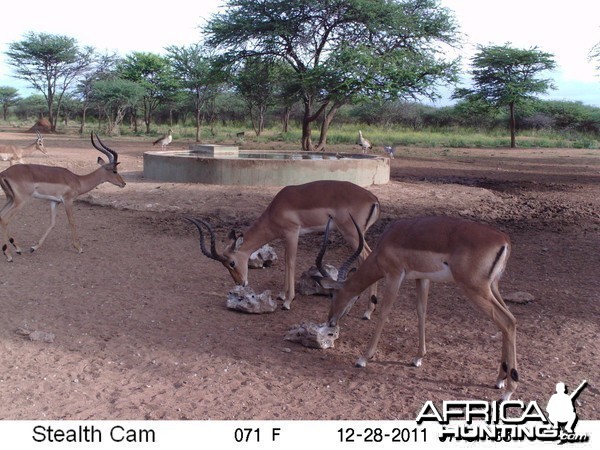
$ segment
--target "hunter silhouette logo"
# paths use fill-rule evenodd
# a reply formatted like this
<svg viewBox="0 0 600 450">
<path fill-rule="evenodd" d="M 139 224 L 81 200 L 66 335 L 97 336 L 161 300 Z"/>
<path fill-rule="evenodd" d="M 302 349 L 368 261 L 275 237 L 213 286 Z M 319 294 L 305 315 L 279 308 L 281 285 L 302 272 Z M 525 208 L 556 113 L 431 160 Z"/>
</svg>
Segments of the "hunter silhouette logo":
<svg viewBox="0 0 600 450">
<path fill-rule="evenodd" d="M 537 401 L 526 402 L 515 400 L 489 402 L 480 400 L 445 400 L 438 408 L 432 400 L 425 403 L 416 420 L 417 425 L 427 422 L 433 422 L 443 425 L 438 437 L 441 442 L 462 440 L 470 442 L 485 441 L 507 442 L 512 441 L 556 441 L 560 444 L 589 442 L 590 436 L 584 433 L 576 434 L 574 429 L 578 419 L 574 402 L 588 383 L 585 379 L 572 393 L 568 393 L 564 382 L 556 383 L 556 392 L 550 398 L 547 404 L 545 413 Z"/>
<path fill-rule="evenodd" d="M 555 428 L 559 429 L 561 424 L 563 424 L 565 433 L 572 434 L 574 433 L 574 428 L 578 419 L 575 409 L 574 402 L 581 392 L 587 385 L 587 380 L 584 380 L 573 393 L 567 394 L 567 390 L 565 384 L 561 382 L 557 383 L 556 388 L 556 393 L 552 395 L 547 405 L 546 410 L 548 414 L 548 418 L 554 426 Z"/>
</svg>

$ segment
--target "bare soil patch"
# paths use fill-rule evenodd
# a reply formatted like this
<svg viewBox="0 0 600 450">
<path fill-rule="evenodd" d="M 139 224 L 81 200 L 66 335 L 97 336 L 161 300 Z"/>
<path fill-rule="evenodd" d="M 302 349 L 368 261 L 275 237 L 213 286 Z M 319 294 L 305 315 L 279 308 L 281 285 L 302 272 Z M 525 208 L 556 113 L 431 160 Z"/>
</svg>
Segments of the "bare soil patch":
<svg viewBox="0 0 600 450">
<path fill-rule="evenodd" d="M 409 366 L 417 346 L 413 284 L 404 284 L 375 357 L 364 370 L 352 366 L 367 344 L 375 323 L 360 320 L 365 304 L 362 299 L 341 324 L 340 337 L 331 350 L 309 349 L 282 339 L 291 326 L 305 321 L 323 322 L 327 316 L 328 298 L 299 295 L 290 310 L 261 315 L 237 313 L 225 308 L 227 293 L 234 283 L 221 265 L 200 255 L 196 228 L 181 218 L 187 214 L 210 220 L 222 237 L 232 228 L 242 230 L 259 215 L 279 189 L 159 183 L 142 178 L 143 151 L 152 150 L 151 139 L 105 139 L 107 144 L 119 152 L 126 188 L 104 185 L 81 197 L 74 212 L 85 253 L 79 254 L 71 247 L 68 226 L 61 206 L 56 226 L 39 252 L 17 256 L 12 264 L 0 260 L 0 419 L 414 419 L 426 400 L 500 398 L 494 387 L 502 337 L 494 325 L 468 304 L 453 286 L 433 286 L 427 320 L 428 353 L 419 369 Z M 490 223 L 508 232 L 513 242 L 513 254 L 500 287 L 503 293 L 525 291 L 534 295 L 533 303 L 509 305 L 517 320 L 518 357 L 521 382 L 513 399 L 546 403 L 560 380 L 573 389 L 585 378 L 591 383 L 578 398 L 577 411 L 581 419 L 600 419 L 598 382 L 600 319 L 600 152 L 592 150 L 558 149 L 409 149 L 400 149 L 392 163 L 392 182 L 370 188 L 381 200 L 383 217 L 369 232 L 366 239 L 374 243 L 386 224 L 398 217 L 435 214 L 456 215 Z M 93 170 L 98 154 L 84 137 L 46 135 L 47 156 L 36 155 L 27 162 L 66 166 L 78 174 Z M 11 222 L 12 233 L 24 247 L 36 242 L 50 221 L 48 203 L 32 200 Z M 283 289 L 283 264 L 249 273 L 251 285 L 258 293 L 270 288 L 275 294 Z M 305 236 L 300 242 L 298 275 L 312 265 L 321 236 Z M 347 256 L 349 249 L 339 238 L 326 258 L 335 264 Z M 30 135 L 0 131 L 0 142 L 28 144 Z M 31 340 L 23 330 L 53 334 L 53 340 Z M 170 148 L 187 147 L 187 143 L 174 141 Z M 283 256 L 281 245 L 275 241 L 274 248 Z"/>
</svg>

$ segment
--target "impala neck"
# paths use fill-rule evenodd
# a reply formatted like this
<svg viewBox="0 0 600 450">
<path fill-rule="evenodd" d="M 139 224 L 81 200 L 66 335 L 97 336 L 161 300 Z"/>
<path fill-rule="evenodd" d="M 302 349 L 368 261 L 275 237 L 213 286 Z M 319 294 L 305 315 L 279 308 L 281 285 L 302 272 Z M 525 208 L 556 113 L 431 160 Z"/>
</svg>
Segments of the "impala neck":
<svg viewBox="0 0 600 450">
<path fill-rule="evenodd" d="M 245 252 L 250 254 L 257 250 L 266 244 L 281 236 L 273 231 L 268 220 L 261 216 L 244 232 L 244 241 L 238 251 Z"/>
<path fill-rule="evenodd" d="M 93 189 L 99 185 L 107 181 L 107 172 L 103 167 L 99 167 L 94 171 L 88 174 L 84 175 L 75 175 L 78 177 L 79 183 L 78 195 L 86 193 Z"/>
</svg>

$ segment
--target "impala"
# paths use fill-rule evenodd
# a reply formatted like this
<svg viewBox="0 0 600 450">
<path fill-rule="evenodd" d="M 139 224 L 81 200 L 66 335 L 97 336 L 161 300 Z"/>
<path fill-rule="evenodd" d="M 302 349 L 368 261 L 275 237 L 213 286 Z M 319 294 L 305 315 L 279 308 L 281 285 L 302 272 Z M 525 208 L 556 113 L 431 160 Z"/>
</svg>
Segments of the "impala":
<svg viewBox="0 0 600 450">
<path fill-rule="evenodd" d="M 29 199 L 34 198 L 51 201 L 51 224 L 38 243 L 30 248 L 31 253 L 40 247 L 55 224 L 56 214 L 56 207 L 59 203 L 63 203 L 71 230 L 73 246 L 81 253 L 83 251 L 78 238 L 73 217 L 73 202 L 80 195 L 87 192 L 106 181 L 123 188 L 126 184 L 117 171 L 117 163 L 118 154 L 103 144 L 97 136 L 99 147 L 94 140 L 94 132 L 91 136 L 92 146 L 108 157 L 108 163 L 98 156 L 98 162 L 102 166 L 87 175 L 77 175 L 65 168 L 30 164 L 14 165 L 0 173 L 0 186 L 4 191 L 8 201 L 0 211 L 0 223 L 3 233 L 3 252 L 9 262 L 13 260 L 8 244 L 12 244 L 19 255 L 21 250 L 12 237 L 8 233 L 8 223 L 13 216 Z"/>
<path fill-rule="evenodd" d="M 324 231 L 330 216 L 344 238 L 353 248 L 357 247 L 361 239 L 350 219 L 349 213 L 359 222 L 362 236 L 379 217 L 380 207 L 377 197 L 367 190 L 352 183 L 343 181 L 321 180 L 300 185 L 284 187 L 273 199 L 266 209 L 244 234 L 239 234 L 232 230 L 229 235 L 229 244 L 220 254 L 216 248 L 216 237 L 212 228 L 206 221 L 187 218 L 195 224 L 200 233 L 200 248 L 204 255 L 222 263 L 229 272 L 235 283 L 245 286 L 248 284 L 248 261 L 251 254 L 265 244 L 277 239 L 283 239 L 285 252 L 284 300 L 283 309 L 289 309 L 295 296 L 295 266 L 299 236 L 303 234 Z M 364 316 L 370 316 L 376 302 L 376 285 L 370 289 L 372 302 Z M 211 240 L 211 248 L 209 252 L 204 244 L 203 225 L 209 231 Z M 370 249 L 362 237 L 363 244 L 360 256 L 361 262 L 369 255 Z"/>
<path fill-rule="evenodd" d="M 368 257 L 348 280 L 335 281 L 327 278 L 320 279 L 323 286 L 335 290 L 328 318 L 328 326 L 335 326 L 351 308 L 356 299 L 365 288 L 383 278 L 385 282 L 385 290 L 380 304 L 381 309 L 375 332 L 364 354 L 357 361 L 356 366 L 363 367 L 374 354 L 384 326 L 403 280 L 416 279 L 419 346 L 417 355 L 413 361 L 413 366 L 420 366 L 426 352 L 425 339 L 425 316 L 430 282 L 454 282 L 460 287 L 468 299 L 491 319 L 500 329 L 503 337 L 500 370 L 495 385 L 501 390 L 507 384 L 503 399 L 508 400 L 516 388 L 518 380 L 516 353 L 516 321 L 503 300 L 498 289 L 498 282 L 505 269 L 510 253 L 510 240 L 506 234 L 487 225 L 452 217 L 426 217 L 398 220 L 389 225 Z M 320 268 L 327 243 L 326 236 L 317 263 Z M 343 265 L 349 267 L 356 257 L 356 253 Z M 361 249 L 364 239 L 361 235 L 358 249 Z"/>
<path fill-rule="evenodd" d="M 31 155 L 36 150 L 38 150 L 45 155 L 47 152 L 44 146 L 43 137 L 39 132 L 36 132 L 37 136 L 36 140 L 31 144 L 25 147 L 10 145 L 0 144 L 0 160 L 5 161 L 9 161 L 9 165 L 11 166 L 15 163 L 24 164 L 23 157 Z"/>
</svg>

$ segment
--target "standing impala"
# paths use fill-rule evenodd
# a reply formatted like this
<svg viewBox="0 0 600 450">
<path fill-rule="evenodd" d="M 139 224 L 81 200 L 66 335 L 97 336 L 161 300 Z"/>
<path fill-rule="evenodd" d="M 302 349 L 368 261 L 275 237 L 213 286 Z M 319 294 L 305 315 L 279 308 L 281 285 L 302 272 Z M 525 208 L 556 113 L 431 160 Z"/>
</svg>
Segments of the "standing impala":
<svg viewBox="0 0 600 450">
<path fill-rule="evenodd" d="M 460 286 L 469 300 L 489 317 L 502 331 L 503 338 L 500 368 L 496 384 L 499 389 L 503 388 L 507 379 L 507 388 L 502 398 L 507 401 L 516 388 L 518 380 L 516 353 L 516 320 L 507 307 L 498 290 L 498 282 L 506 266 L 510 251 L 510 241 L 507 235 L 487 225 L 451 217 L 425 217 L 397 220 L 387 227 L 373 251 L 347 282 L 320 279 L 325 288 L 335 289 L 328 319 L 329 326 L 336 326 L 340 320 L 350 309 L 356 299 L 365 288 L 383 278 L 385 282 L 385 290 L 381 303 L 381 309 L 375 332 L 364 354 L 357 361 L 357 366 L 364 367 L 369 359 L 375 354 L 382 330 L 404 279 L 415 279 L 417 288 L 417 308 L 419 339 L 419 351 L 412 364 L 419 367 L 425 354 L 425 316 L 430 282 L 453 282 Z M 316 263 L 320 266 L 327 243 L 326 237 Z M 343 266 L 349 267 L 355 257 L 354 253 Z M 360 238 L 359 250 L 364 239 Z"/>
<path fill-rule="evenodd" d="M 295 295 L 295 266 L 299 236 L 303 234 L 324 231 L 329 217 L 332 217 L 335 225 L 345 239 L 353 248 L 357 247 L 361 238 L 350 218 L 350 214 L 359 222 L 362 236 L 379 217 L 380 207 L 377 197 L 367 190 L 352 183 L 343 181 L 321 180 L 300 185 L 284 187 L 273 199 L 266 209 L 244 234 L 238 234 L 232 230 L 229 235 L 230 243 L 221 254 L 216 249 L 216 238 L 213 229 L 207 222 L 196 219 L 188 219 L 196 225 L 200 233 L 200 247 L 204 255 L 223 264 L 237 284 L 245 286 L 248 284 L 248 261 L 251 254 L 265 244 L 277 239 L 283 239 L 285 251 L 284 309 L 289 309 Z M 209 231 L 211 239 L 211 248 L 210 253 L 205 246 L 202 225 Z M 363 243 L 360 260 L 364 260 L 371 251 L 362 237 Z M 365 316 L 370 315 L 376 304 L 372 301 Z M 370 299 L 376 295 L 376 286 L 372 286 Z"/>
<path fill-rule="evenodd" d="M 36 132 L 37 136 L 36 140 L 31 144 L 25 147 L 10 145 L 0 144 L 0 160 L 5 161 L 9 161 L 9 165 L 11 166 L 15 163 L 24 164 L 23 157 L 32 154 L 36 150 L 38 150 L 45 155 L 47 152 L 44 146 L 43 137 L 39 132 Z"/>
<path fill-rule="evenodd" d="M 78 196 L 87 192 L 105 182 L 109 182 L 120 187 L 124 187 L 126 183 L 117 172 L 117 163 L 118 154 L 103 144 L 97 136 L 99 147 L 94 140 L 94 132 L 91 136 L 92 146 L 108 157 L 108 163 L 98 156 L 98 162 L 102 166 L 87 175 L 77 175 L 65 168 L 31 164 L 14 165 L 0 173 L 0 186 L 4 191 L 8 201 L 0 211 L 0 223 L 3 233 L 3 243 L 2 250 L 8 261 L 13 261 L 8 244 L 12 244 L 19 255 L 21 250 L 13 239 L 8 233 L 8 223 L 15 213 L 31 198 L 35 198 L 50 201 L 51 207 L 51 224 L 38 243 L 30 248 L 31 253 L 40 247 L 55 224 L 56 214 L 56 206 L 60 203 L 64 204 L 69 224 L 71 229 L 73 246 L 81 253 L 83 251 L 77 234 L 73 217 L 73 202 Z"/>
</svg>

